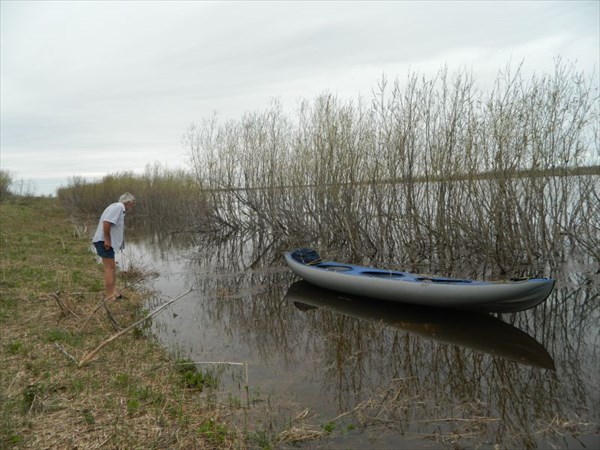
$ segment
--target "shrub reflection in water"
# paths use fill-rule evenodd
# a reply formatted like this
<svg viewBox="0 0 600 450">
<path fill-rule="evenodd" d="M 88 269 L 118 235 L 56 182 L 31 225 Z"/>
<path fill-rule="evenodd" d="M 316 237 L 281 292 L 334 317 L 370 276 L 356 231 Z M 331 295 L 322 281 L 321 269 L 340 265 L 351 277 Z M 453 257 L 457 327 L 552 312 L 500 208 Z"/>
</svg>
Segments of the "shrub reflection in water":
<svg viewBox="0 0 600 450">
<path fill-rule="evenodd" d="M 314 424 L 337 423 L 339 429 L 356 428 L 344 438 L 348 443 L 377 438 L 382 446 L 424 437 L 452 445 L 466 446 L 499 444 L 502 448 L 555 446 L 572 448 L 597 440 L 598 408 L 598 276 L 591 271 L 569 272 L 566 266 L 558 275 L 560 282 L 548 301 L 534 309 L 500 316 L 447 312 L 395 305 L 364 306 L 364 302 L 301 285 L 284 266 L 279 245 L 265 246 L 258 237 L 214 242 L 199 242 L 187 248 L 172 240 L 170 254 L 178 257 L 164 263 L 171 268 L 171 275 L 157 281 L 161 290 L 174 294 L 186 284 L 196 286 L 196 296 L 173 307 L 173 313 L 158 317 L 152 329 L 163 343 L 191 360 L 218 360 L 243 362 L 249 365 L 250 410 L 245 415 L 272 413 L 270 426 L 256 422 L 252 427 L 288 426 L 292 419 L 308 407 Z M 239 396 L 238 404 L 246 404 L 242 372 L 230 367 L 232 383 L 222 386 L 222 400 L 231 404 L 233 396 Z M 134 248 L 138 255 L 160 261 L 146 241 L 140 240 Z"/>
</svg>

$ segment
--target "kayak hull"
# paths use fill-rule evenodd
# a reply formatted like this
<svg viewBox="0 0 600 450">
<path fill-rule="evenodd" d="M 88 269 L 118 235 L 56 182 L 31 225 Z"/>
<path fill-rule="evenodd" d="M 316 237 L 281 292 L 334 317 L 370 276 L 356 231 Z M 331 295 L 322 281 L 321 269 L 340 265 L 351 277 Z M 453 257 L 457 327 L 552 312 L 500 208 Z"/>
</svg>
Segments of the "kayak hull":
<svg viewBox="0 0 600 450">
<path fill-rule="evenodd" d="M 555 280 L 544 278 L 529 279 L 516 281 L 492 282 L 433 277 L 425 277 L 409 273 L 340 263 L 333 261 L 319 261 L 315 263 L 305 263 L 293 257 L 293 252 L 286 252 L 284 256 L 287 264 L 297 276 L 314 285 L 339 292 L 389 301 L 445 308 L 477 310 L 492 312 L 513 312 L 532 308 L 546 300 L 554 288 Z"/>
</svg>

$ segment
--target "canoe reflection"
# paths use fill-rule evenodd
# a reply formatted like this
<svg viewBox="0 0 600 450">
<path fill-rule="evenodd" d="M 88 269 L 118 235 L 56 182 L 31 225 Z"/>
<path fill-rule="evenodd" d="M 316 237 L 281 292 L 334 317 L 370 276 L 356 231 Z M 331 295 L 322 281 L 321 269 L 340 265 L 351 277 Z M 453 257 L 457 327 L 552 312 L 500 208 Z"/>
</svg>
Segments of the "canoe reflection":
<svg viewBox="0 0 600 450">
<path fill-rule="evenodd" d="M 478 313 L 436 309 L 381 301 L 342 294 L 314 286 L 304 281 L 297 281 L 288 288 L 286 299 L 294 304 L 301 311 L 319 308 L 360 319 L 383 323 L 425 338 L 472 349 L 527 365 L 555 370 L 554 361 L 544 347 L 528 334 L 492 316 Z"/>
</svg>

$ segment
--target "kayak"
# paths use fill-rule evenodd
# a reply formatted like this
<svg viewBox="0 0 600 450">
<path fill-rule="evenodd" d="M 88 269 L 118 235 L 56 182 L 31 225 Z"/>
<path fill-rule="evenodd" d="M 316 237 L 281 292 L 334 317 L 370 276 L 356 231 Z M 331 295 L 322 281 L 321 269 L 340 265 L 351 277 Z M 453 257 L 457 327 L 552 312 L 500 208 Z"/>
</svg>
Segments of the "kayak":
<svg viewBox="0 0 600 450">
<path fill-rule="evenodd" d="M 555 370 L 555 365 L 553 359 L 543 345 L 523 331 L 497 318 L 485 313 L 434 308 L 369 299 L 339 293 L 312 285 L 302 280 L 294 282 L 288 289 L 285 298 L 294 304 L 297 309 L 306 313 L 317 308 L 357 319 L 395 328 L 409 333 L 418 337 L 450 345 L 454 345 L 531 366 Z"/>
<path fill-rule="evenodd" d="M 474 310 L 490 312 L 514 312 L 532 308 L 546 300 L 554 288 L 555 280 L 550 278 L 534 278 L 500 281 L 484 281 L 420 275 L 407 272 L 375 268 L 324 260 L 313 249 L 299 249 L 284 253 L 285 260 L 290 269 L 299 277 L 316 286 L 348 294 L 395 302 L 445 308 Z"/>
</svg>

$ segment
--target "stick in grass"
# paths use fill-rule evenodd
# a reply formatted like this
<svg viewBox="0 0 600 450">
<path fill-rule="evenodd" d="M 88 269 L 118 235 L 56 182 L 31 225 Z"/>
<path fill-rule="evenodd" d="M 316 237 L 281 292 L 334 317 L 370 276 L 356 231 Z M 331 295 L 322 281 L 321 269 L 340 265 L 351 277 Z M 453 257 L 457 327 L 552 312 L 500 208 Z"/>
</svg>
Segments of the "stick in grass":
<svg viewBox="0 0 600 450">
<path fill-rule="evenodd" d="M 108 307 L 106 301 L 102 301 L 102 304 L 113 327 L 114 331 L 118 331 L 121 329 L 120 328 L 116 320 L 113 316 Z"/>
<path fill-rule="evenodd" d="M 81 332 L 85 327 L 89 321 L 103 304 L 105 301 L 105 299 L 103 295 L 101 299 L 94 308 L 78 331 Z M 110 299 L 114 297 L 113 296 L 111 296 L 106 299 Z"/>
<path fill-rule="evenodd" d="M 97 304 L 87 318 L 83 324 L 79 328 L 78 332 L 81 332 L 86 326 L 90 320 L 99 309 L 104 305 L 106 310 L 105 302 L 113 299 L 120 294 L 125 290 L 131 287 L 139 282 L 139 280 L 132 283 L 128 284 L 121 289 L 116 291 L 115 294 L 105 298 L 102 296 L 101 300 Z M 116 325 L 116 321 L 113 322 L 113 326 Z M 109 319 L 111 319 L 110 313 L 106 312 L 109 314 Z"/>
<path fill-rule="evenodd" d="M 64 316 L 68 316 L 70 314 L 80 320 L 79 316 L 66 306 L 64 302 L 61 300 L 60 295 L 60 291 L 57 291 L 57 292 L 50 294 L 55 300 L 60 308 L 62 313 Z"/>
<path fill-rule="evenodd" d="M 56 342 L 55 341 L 55 346 L 65 355 L 72 361 L 76 364 L 78 364 L 78 361 L 71 355 L 61 346 Z"/>
<path fill-rule="evenodd" d="M 191 287 L 188 291 L 180 295 L 174 299 L 169 301 L 153 311 L 141 319 L 102 342 L 98 347 L 84 356 L 79 363 L 78 366 L 81 367 L 91 361 L 100 350 L 105 346 L 114 340 L 125 334 L 134 328 L 138 325 L 149 319 L 167 307 L 188 294 L 194 290 Z"/>
</svg>

